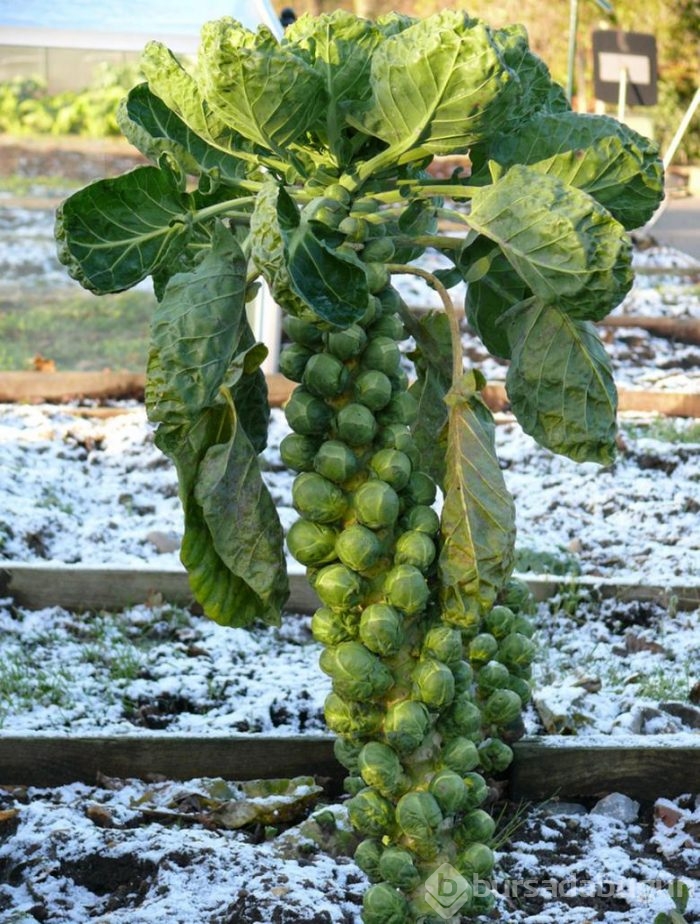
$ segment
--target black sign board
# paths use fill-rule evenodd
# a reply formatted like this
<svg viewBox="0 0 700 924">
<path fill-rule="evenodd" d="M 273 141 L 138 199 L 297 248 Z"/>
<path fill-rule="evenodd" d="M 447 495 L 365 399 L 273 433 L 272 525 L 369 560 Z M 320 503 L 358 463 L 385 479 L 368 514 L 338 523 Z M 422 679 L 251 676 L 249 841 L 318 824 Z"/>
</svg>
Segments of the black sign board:
<svg viewBox="0 0 700 924">
<path fill-rule="evenodd" d="M 611 29 L 593 31 L 594 73 L 594 89 L 595 97 L 605 102 L 613 103 L 619 101 L 620 85 L 622 81 L 626 81 L 626 105 L 654 105 L 657 101 L 657 52 L 655 35 L 620 31 Z"/>
</svg>

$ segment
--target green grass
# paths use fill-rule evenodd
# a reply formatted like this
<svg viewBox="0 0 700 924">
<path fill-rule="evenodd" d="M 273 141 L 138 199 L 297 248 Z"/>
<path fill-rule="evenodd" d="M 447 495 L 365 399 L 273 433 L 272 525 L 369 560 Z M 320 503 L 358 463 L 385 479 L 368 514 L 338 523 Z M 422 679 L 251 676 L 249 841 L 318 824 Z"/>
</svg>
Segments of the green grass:
<svg viewBox="0 0 700 924">
<path fill-rule="evenodd" d="M 15 197 L 22 197 L 53 196 L 62 197 L 69 194 L 78 189 L 82 185 L 79 181 L 55 175 L 38 175 L 34 176 L 12 175 L 0 176 L 0 192 Z"/>
<path fill-rule="evenodd" d="M 20 371 L 30 369 L 33 357 L 39 354 L 53 361 L 59 371 L 93 371 L 106 369 L 142 372 L 146 365 L 150 319 L 156 304 L 153 294 L 145 289 L 98 297 L 81 291 L 60 293 L 46 289 L 24 289 L 20 292 L 0 294 L 0 371 Z"/>
<path fill-rule="evenodd" d="M 634 439 L 647 438 L 670 443 L 700 443 L 700 422 L 694 419 L 686 418 L 659 417 L 643 423 L 637 422 L 622 422 L 619 427 L 622 433 Z"/>
</svg>

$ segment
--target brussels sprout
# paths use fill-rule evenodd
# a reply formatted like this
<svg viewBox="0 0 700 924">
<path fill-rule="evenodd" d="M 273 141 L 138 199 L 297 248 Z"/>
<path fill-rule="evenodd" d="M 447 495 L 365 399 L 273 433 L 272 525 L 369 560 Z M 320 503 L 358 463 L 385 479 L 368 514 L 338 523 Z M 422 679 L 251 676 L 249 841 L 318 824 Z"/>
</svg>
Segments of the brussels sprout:
<svg viewBox="0 0 700 924">
<path fill-rule="evenodd" d="M 287 314 L 283 319 L 282 324 L 283 330 L 291 340 L 314 351 L 323 343 L 323 333 L 320 327 L 305 320 Z"/>
<path fill-rule="evenodd" d="M 470 910 L 474 915 L 485 916 L 491 916 L 496 903 L 496 897 L 491 890 L 488 881 L 476 880 L 473 885 L 474 892 L 470 904 Z"/>
<path fill-rule="evenodd" d="M 395 814 L 397 824 L 404 834 L 418 845 L 423 841 L 431 841 L 444 818 L 437 801 L 431 793 L 424 791 L 412 791 L 403 795 L 398 801 Z"/>
<path fill-rule="evenodd" d="M 381 317 L 371 325 L 369 332 L 370 337 L 386 336 L 396 341 L 400 341 L 406 339 L 407 333 L 404 324 L 396 314 L 390 311 L 389 313 L 383 313 Z M 383 309 L 385 300 L 382 293 L 378 293 L 378 297 L 382 303 Z"/>
<path fill-rule="evenodd" d="M 300 519 L 291 526 L 286 537 L 287 545 L 290 553 L 301 564 L 309 566 L 324 564 L 334 560 L 336 556 L 335 547 L 338 534 L 332 527 L 304 519 Z"/>
<path fill-rule="evenodd" d="M 414 439 L 409 429 L 405 424 L 397 423 L 391 423 L 381 427 L 378 433 L 377 440 L 378 445 L 382 448 L 392 448 L 404 452 L 409 458 L 414 467 L 419 464 L 420 458 L 418 450 Z"/>
<path fill-rule="evenodd" d="M 474 678 L 474 674 L 473 670 L 468 662 L 462 660 L 455 664 L 449 664 L 455 679 L 455 689 L 457 694 L 464 692 L 469 691 Z"/>
<path fill-rule="evenodd" d="M 473 741 L 465 737 L 455 737 L 445 743 L 441 755 L 441 760 L 444 766 L 463 777 L 480 765 L 478 750 Z"/>
<path fill-rule="evenodd" d="M 417 530 L 409 530 L 398 537 L 395 546 L 394 560 L 396 564 L 408 564 L 418 568 L 422 572 L 428 571 L 437 554 L 435 544 L 431 537 L 425 533 Z M 461 655 L 461 634 L 460 636 L 460 657 Z"/>
<path fill-rule="evenodd" d="M 404 494 L 412 505 L 429 506 L 433 504 L 436 498 L 436 485 L 433 479 L 426 473 L 419 471 L 414 471 L 410 477 L 408 485 L 404 490 Z"/>
<path fill-rule="evenodd" d="M 370 229 L 367 221 L 361 218 L 350 215 L 346 215 L 337 226 L 337 230 L 344 234 L 347 241 L 355 243 L 360 243 L 364 241 L 369 237 Z"/>
<path fill-rule="evenodd" d="M 475 842 L 459 853 L 456 859 L 457 863 L 457 867 L 463 875 L 486 878 L 492 873 L 495 863 L 495 859 L 493 851 L 486 844 Z"/>
<path fill-rule="evenodd" d="M 377 603 L 369 605 L 362 612 L 359 629 L 360 640 L 371 651 L 384 657 L 391 656 L 398 651 L 404 639 L 403 618 L 396 609 L 386 604 Z"/>
<path fill-rule="evenodd" d="M 354 859 L 357 865 L 368 877 L 371 881 L 378 882 L 382 879 L 379 869 L 379 863 L 382 852 L 381 842 L 377 839 L 373 838 L 365 838 L 358 845 L 354 854 Z"/>
<path fill-rule="evenodd" d="M 510 673 L 507 684 L 507 688 L 511 690 L 517 694 L 524 706 L 530 701 L 532 693 L 531 684 L 525 678 L 514 676 Z"/>
<path fill-rule="evenodd" d="M 443 662 L 451 667 L 456 662 L 460 661 L 462 654 L 462 643 L 461 634 L 458 629 L 442 625 L 435 625 L 430 628 L 425 636 L 421 652 L 421 657 L 431 657 Z"/>
<path fill-rule="evenodd" d="M 304 218 L 310 221 L 320 222 L 330 228 L 337 229 L 348 212 L 348 205 L 344 202 L 338 200 L 324 195 L 316 197 L 307 203 L 302 209 Z"/>
<path fill-rule="evenodd" d="M 295 433 L 289 433 L 280 441 L 280 454 L 283 464 L 288 468 L 297 472 L 311 471 L 314 466 L 314 458 L 318 448 L 318 438 Z"/>
<path fill-rule="evenodd" d="M 345 641 L 334 647 L 324 649 L 319 660 L 320 668 L 332 678 L 334 690 L 342 697 L 360 702 L 371 701 L 380 697 L 390 689 L 394 682 L 392 673 L 381 660 L 358 641 Z"/>
<path fill-rule="evenodd" d="M 360 255 L 362 260 L 369 263 L 385 263 L 391 260 L 395 252 L 395 246 L 391 238 L 385 236 L 383 237 L 375 237 L 366 241 L 363 249 Z"/>
<path fill-rule="evenodd" d="M 459 847 L 466 847 L 473 843 L 484 843 L 490 841 L 494 834 L 496 825 L 492 816 L 482 809 L 475 809 L 465 814 L 455 829 L 455 840 Z"/>
<path fill-rule="evenodd" d="M 510 689 L 500 689 L 491 694 L 484 705 L 482 712 L 484 720 L 487 724 L 493 724 L 499 727 L 506 727 L 520 716 L 522 709 L 522 703 L 519 696 Z"/>
<path fill-rule="evenodd" d="M 512 632 L 503 639 L 499 646 L 497 657 L 499 661 L 503 662 L 510 669 L 528 667 L 533 661 L 536 651 L 536 645 L 532 640 L 517 632 Z"/>
<path fill-rule="evenodd" d="M 479 669 L 476 675 L 476 680 L 479 691 L 482 695 L 488 695 L 496 690 L 507 687 L 510 675 L 506 666 L 497 661 L 489 661 Z"/>
<path fill-rule="evenodd" d="M 374 704 L 349 701 L 345 700 L 335 692 L 331 692 L 326 698 L 324 705 L 324 712 L 326 723 L 331 731 L 342 736 L 359 738 L 372 735 L 377 731 L 382 721 L 382 712 Z"/>
<path fill-rule="evenodd" d="M 498 605 L 493 607 L 490 611 L 484 618 L 484 626 L 485 630 L 493 635 L 499 641 L 511 632 L 514 619 L 514 613 L 508 608 L 504 606 Z"/>
<path fill-rule="evenodd" d="M 362 919 L 365 924 L 407 924 L 411 920 L 408 901 L 404 895 L 387 883 L 382 882 L 371 885 L 363 897 L 363 904 Z"/>
<path fill-rule="evenodd" d="M 379 871 L 381 878 L 392 886 L 408 893 L 417 886 L 421 878 L 420 874 L 415 865 L 413 856 L 410 851 L 400 847 L 388 847 L 382 852 L 379 864 Z"/>
<path fill-rule="evenodd" d="M 366 262 L 365 267 L 368 288 L 371 293 L 379 292 L 389 284 L 390 280 L 390 274 L 384 263 L 374 262 Z"/>
<path fill-rule="evenodd" d="M 430 719 L 426 706 L 421 702 L 405 700 L 390 705 L 386 712 L 383 729 L 386 742 L 401 756 L 409 754 L 419 747 L 429 729 Z"/>
<path fill-rule="evenodd" d="M 360 373 L 354 383 L 354 399 L 372 411 L 377 411 L 386 406 L 392 398 L 392 386 L 391 381 L 383 372 L 376 370 L 367 370 Z"/>
<path fill-rule="evenodd" d="M 454 678 L 448 666 L 435 659 L 426 657 L 418 662 L 412 673 L 413 683 L 412 689 L 414 698 L 423 702 L 428 708 L 441 709 L 449 704 L 454 699 Z"/>
<path fill-rule="evenodd" d="M 365 787 L 346 803 L 350 822 L 357 831 L 375 837 L 380 837 L 393 827 L 394 815 L 394 808 L 391 802 L 370 787 Z"/>
<path fill-rule="evenodd" d="M 498 650 L 498 644 L 495 638 L 489 633 L 480 633 L 472 639 L 469 645 L 468 652 L 469 658 L 473 665 L 480 666 L 486 663 L 494 658 Z"/>
<path fill-rule="evenodd" d="M 398 517 L 400 504 L 398 494 L 386 483 L 378 479 L 371 479 L 359 487 L 356 491 L 353 498 L 353 505 L 358 521 L 371 529 L 379 529 L 393 526 Z"/>
<path fill-rule="evenodd" d="M 402 524 L 407 531 L 413 530 L 424 533 L 429 536 L 435 536 L 439 532 L 440 526 L 440 517 L 432 507 L 424 505 L 417 505 L 410 508 L 402 518 Z"/>
<path fill-rule="evenodd" d="M 412 465 L 407 455 L 401 451 L 389 448 L 384 448 L 375 453 L 370 460 L 370 466 L 379 479 L 386 482 L 397 491 L 402 490 L 408 483 L 412 470 Z"/>
<path fill-rule="evenodd" d="M 444 623 L 459 628 L 465 641 L 477 636 L 482 625 L 481 608 L 477 597 L 465 597 L 461 595 L 456 595 L 443 594 L 441 616 Z M 493 638 L 494 644 L 498 645 Z"/>
<path fill-rule="evenodd" d="M 344 792 L 351 796 L 357 795 L 365 786 L 364 782 L 360 776 L 356 776 L 350 775 L 345 778 L 343 782 L 343 788 Z"/>
<path fill-rule="evenodd" d="M 359 775 L 358 757 L 362 749 L 363 745 L 349 741 L 339 737 L 334 740 L 334 755 L 341 764 L 354 775 Z"/>
<path fill-rule="evenodd" d="M 478 744 L 479 758 L 482 768 L 487 772 L 500 773 L 506 770 L 512 762 L 514 756 L 511 748 L 502 740 L 495 738 L 489 738 Z"/>
<path fill-rule="evenodd" d="M 373 787 L 383 795 L 390 796 L 405 788 L 406 778 L 403 768 L 395 751 L 389 745 L 376 741 L 366 743 L 359 755 L 358 764 L 360 773 L 367 786 Z"/>
<path fill-rule="evenodd" d="M 382 304 L 383 314 L 388 315 L 393 315 L 399 312 L 403 304 L 403 301 L 399 292 L 393 286 L 389 285 L 378 292 L 377 296 Z M 401 339 L 397 337 L 396 339 Z"/>
<path fill-rule="evenodd" d="M 323 476 L 314 472 L 305 472 L 295 477 L 292 487 L 292 503 L 301 516 L 308 520 L 319 523 L 331 523 L 339 519 L 345 511 L 347 506 L 346 497 L 341 489 Z"/>
<path fill-rule="evenodd" d="M 423 610 L 430 595 L 430 591 L 424 576 L 418 569 L 411 565 L 399 564 L 392 568 L 386 576 L 384 587 L 387 602 L 409 615 L 417 614 Z M 454 682 L 451 673 L 450 681 Z"/>
<path fill-rule="evenodd" d="M 419 406 L 417 401 L 409 392 L 399 390 L 382 410 L 377 413 L 377 419 L 381 425 L 398 424 L 402 424 L 410 426 L 417 420 L 419 412 Z"/>
<path fill-rule="evenodd" d="M 359 470 L 359 462 L 353 451 L 344 443 L 338 440 L 326 440 L 318 449 L 313 460 L 312 466 L 316 472 L 333 482 L 343 483 L 353 476 Z"/>
<path fill-rule="evenodd" d="M 285 377 L 295 382 L 301 382 L 305 368 L 310 358 L 314 355 L 310 349 L 298 343 L 292 343 L 281 350 L 279 356 L 278 362 L 279 370 Z"/>
<path fill-rule="evenodd" d="M 357 523 L 343 530 L 338 537 L 335 547 L 335 553 L 342 563 L 355 571 L 362 572 L 372 568 L 380 559 L 382 552 L 382 544 L 377 535 L 370 529 Z"/>
<path fill-rule="evenodd" d="M 500 601 L 517 615 L 534 615 L 537 608 L 535 598 L 526 582 L 518 578 L 511 577 L 506 583 L 503 588 L 500 595 Z"/>
<path fill-rule="evenodd" d="M 319 607 L 313 614 L 311 622 L 311 630 L 315 639 L 322 644 L 332 646 L 351 639 L 351 636 L 341 615 L 327 607 Z"/>
<path fill-rule="evenodd" d="M 535 628 L 528 616 L 522 613 L 516 613 L 513 623 L 512 630 L 528 638 L 532 638 L 535 633 Z"/>
<path fill-rule="evenodd" d="M 298 386 L 291 395 L 284 408 L 285 417 L 291 429 L 297 433 L 309 436 L 323 435 L 329 427 L 333 418 L 333 411 L 322 399 L 313 395 L 302 386 Z"/>
<path fill-rule="evenodd" d="M 442 734 L 451 737 L 458 736 L 469 738 L 477 736 L 480 741 L 481 735 L 480 731 L 482 724 L 481 710 L 473 701 L 469 692 L 465 691 L 456 695 L 450 707 L 442 713 L 438 721 L 438 727 Z"/>
<path fill-rule="evenodd" d="M 401 363 L 401 353 L 396 341 L 389 337 L 379 336 L 369 340 L 367 345 L 361 356 L 361 364 L 363 368 L 380 371 L 390 377 L 396 373 Z"/>
<path fill-rule="evenodd" d="M 336 417 L 336 425 L 339 438 L 352 446 L 361 446 L 371 443 L 377 431 L 377 423 L 370 409 L 362 404 L 356 403 L 349 403 L 340 409 Z"/>
<path fill-rule="evenodd" d="M 321 601 L 333 609 L 345 610 L 357 605 L 361 600 L 364 588 L 363 582 L 359 575 L 341 563 L 324 566 L 316 575 L 314 581 L 314 588 Z"/>
<path fill-rule="evenodd" d="M 335 200 L 345 206 L 349 207 L 352 199 L 352 195 L 346 187 L 339 182 L 334 182 L 324 187 L 323 196 Z"/>
<path fill-rule="evenodd" d="M 435 773 L 429 785 L 429 790 L 437 802 L 441 810 L 445 816 L 453 815 L 462 810 L 465 803 L 467 794 L 462 777 L 451 769 L 443 769 Z"/>
<path fill-rule="evenodd" d="M 480 805 L 487 799 L 489 792 L 489 788 L 483 776 L 477 772 L 469 772 L 463 776 L 463 781 L 467 790 L 467 807 L 471 809 L 476 808 Z"/>
<path fill-rule="evenodd" d="M 316 353 L 308 360 L 302 376 L 302 382 L 309 392 L 323 398 L 332 398 L 340 394 L 347 388 L 349 380 L 349 372 L 341 360 L 329 353 Z"/>
<path fill-rule="evenodd" d="M 358 324 L 354 324 L 342 330 L 334 331 L 329 332 L 326 339 L 326 344 L 328 351 L 339 359 L 344 361 L 359 355 L 365 348 L 367 341 L 367 335 L 364 329 Z"/>
</svg>

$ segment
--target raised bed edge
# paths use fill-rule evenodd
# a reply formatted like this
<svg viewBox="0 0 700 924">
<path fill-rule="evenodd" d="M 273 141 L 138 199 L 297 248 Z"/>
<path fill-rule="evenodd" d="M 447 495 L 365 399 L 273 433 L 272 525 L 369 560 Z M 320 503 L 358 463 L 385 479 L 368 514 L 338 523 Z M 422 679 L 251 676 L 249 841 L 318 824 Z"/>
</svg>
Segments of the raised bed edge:
<svg viewBox="0 0 700 924">
<path fill-rule="evenodd" d="M 285 777 L 311 773 L 339 790 L 345 771 L 333 757 L 333 738 L 324 736 L 271 736 L 239 735 L 208 737 L 145 733 L 121 736 L 92 736 L 0 735 L 0 784 L 48 787 L 76 782 L 95 783 L 99 776 L 150 779 L 157 777 L 180 780 L 202 777 L 221 777 L 234 780 Z M 639 740 L 596 737 L 593 741 L 559 736 L 523 739 L 513 746 L 515 757 L 509 773 L 509 794 L 512 799 L 533 801 L 599 797 L 614 791 L 645 801 L 700 791 L 700 734 L 695 741 L 690 733 L 686 736 L 639 736 Z"/>
<path fill-rule="evenodd" d="M 12 597 L 19 606 L 34 610 L 52 606 L 60 606 L 68 610 L 121 610 L 131 605 L 167 602 L 180 606 L 193 606 L 193 599 L 186 572 L 182 570 L 137 569 L 124 567 L 45 564 L 7 561 L 0 563 L 0 596 Z M 588 591 L 604 599 L 654 601 L 666 606 L 673 605 L 680 609 L 692 610 L 700 606 L 700 585 L 675 584 L 641 585 L 634 581 L 608 580 L 587 576 L 558 576 L 522 574 L 538 601 L 548 600 L 560 592 Z M 312 613 L 320 602 L 309 586 L 303 572 L 290 568 L 290 596 L 285 607 L 289 612 Z"/>
</svg>

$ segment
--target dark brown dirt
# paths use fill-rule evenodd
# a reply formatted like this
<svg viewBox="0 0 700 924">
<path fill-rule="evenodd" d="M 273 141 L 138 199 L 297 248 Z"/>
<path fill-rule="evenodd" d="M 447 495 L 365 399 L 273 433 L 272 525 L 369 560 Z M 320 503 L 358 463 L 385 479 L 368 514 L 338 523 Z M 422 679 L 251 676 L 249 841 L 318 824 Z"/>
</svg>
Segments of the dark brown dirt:
<svg viewBox="0 0 700 924">
<path fill-rule="evenodd" d="M 54 138 L 21 139 L 0 135 L 0 176 L 22 175 L 27 177 L 42 176 L 60 176 L 80 182 L 87 182 L 107 176 L 115 176 L 147 161 L 125 141 L 117 139 L 95 140 L 75 138 Z"/>
</svg>

